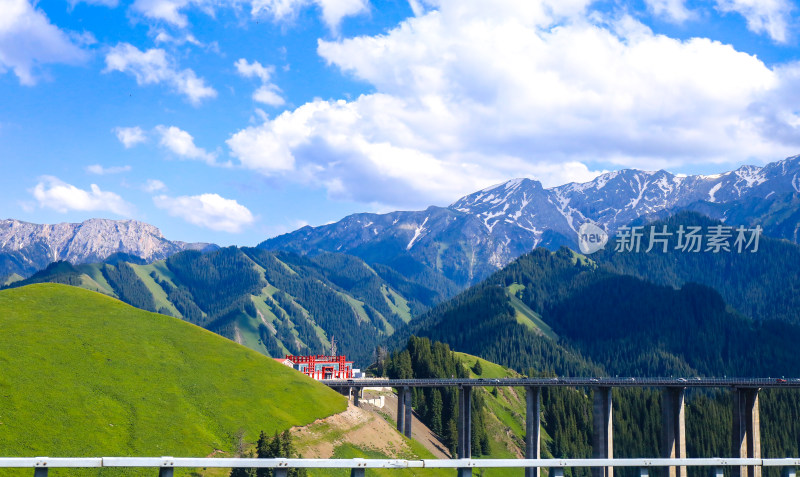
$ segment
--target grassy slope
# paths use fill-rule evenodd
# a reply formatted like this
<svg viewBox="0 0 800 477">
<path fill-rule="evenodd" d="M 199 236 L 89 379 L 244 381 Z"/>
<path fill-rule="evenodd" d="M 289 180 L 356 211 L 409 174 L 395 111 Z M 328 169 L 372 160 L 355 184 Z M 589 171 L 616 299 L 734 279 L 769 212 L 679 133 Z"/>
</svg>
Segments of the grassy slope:
<svg viewBox="0 0 800 477">
<path fill-rule="evenodd" d="M 10 284 L 24 279 L 23 277 L 16 273 L 12 273 L 12 274 L 7 276 L 0 281 L 0 285 L 2 286 L 6 286 Z"/>
<path fill-rule="evenodd" d="M 97 284 L 101 287 L 101 292 L 113 297 L 117 297 L 117 296 L 112 287 L 103 275 L 101 269 L 105 264 L 83 264 L 77 266 L 76 269 L 89 277 Z"/>
<path fill-rule="evenodd" d="M 156 311 L 163 307 L 167 309 L 171 315 L 178 318 L 182 318 L 182 314 L 177 309 L 169 300 L 165 291 L 150 275 L 150 273 L 154 272 L 158 273 L 156 267 L 152 265 L 144 265 L 130 264 L 141 281 L 142 281 L 153 296 L 156 306 Z"/>
<path fill-rule="evenodd" d="M 345 409 L 345 399 L 333 391 L 272 360 L 207 331 L 174 318 L 138 310 L 106 296 L 78 288 L 53 284 L 39 284 L 0 292 L 0 412 L 0 452 L 5 456 L 73 456 L 142 455 L 207 456 L 216 449 L 232 450 L 232 435 L 243 428 L 246 440 L 254 441 L 261 429 L 269 433 L 297 425 L 303 425 Z M 314 406 L 295 406 L 298 395 Z"/>
<path fill-rule="evenodd" d="M 406 323 L 410 322 L 412 318 L 411 311 L 407 300 L 395 291 L 385 285 L 381 285 L 381 293 L 383 294 L 388 306 L 394 312 Z M 389 297 L 390 295 L 394 300 L 393 302 Z"/>
<path fill-rule="evenodd" d="M 515 310 L 517 322 L 527 327 L 533 331 L 554 340 L 557 339 L 557 336 L 550 326 L 542 320 L 541 316 L 530 308 L 515 295 L 518 291 L 525 288 L 525 286 L 517 283 L 515 283 L 506 288 L 510 303 Z"/>
</svg>

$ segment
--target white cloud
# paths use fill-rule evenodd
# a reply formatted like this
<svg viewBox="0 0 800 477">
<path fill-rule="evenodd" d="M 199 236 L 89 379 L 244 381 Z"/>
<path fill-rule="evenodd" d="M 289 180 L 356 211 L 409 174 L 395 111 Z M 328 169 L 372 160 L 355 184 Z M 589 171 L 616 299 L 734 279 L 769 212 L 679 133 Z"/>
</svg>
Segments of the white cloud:
<svg viewBox="0 0 800 477">
<path fill-rule="evenodd" d="M 178 70 L 167 56 L 166 51 L 159 48 L 155 48 L 143 51 L 128 43 L 120 43 L 109 51 L 106 57 L 106 67 L 104 72 L 117 71 L 131 73 L 136 79 L 138 85 L 168 83 L 178 92 L 186 96 L 192 104 L 197 105 L 203 100 L 216 97 L 217 93 L 214 89 L 206 84 L 204 79 L 198 77 L 193 70 L 189 69 Z"/>
<path fill-rule="evenodd" d="M 311 5 L 317 6 L 322 11 L 322 19 L 332 31 L 336 31 L 342 19 L 348 16 L 353 16 L 369 12 L 369 0 L 252 0 L 251 11 L 254 16 L 266 14 L 277 21 L 284 21 L 293 19 L 301 9 L 306 8 Z"/>
<path fill-rule="evenodd" d="M 43 176 L 31 192 L 41 208 L 50 208 L 63 213 L 73 210 L 80 211 L 97 211 L 110 212 L 123 216 L 130 217 L 134 210 L 133 206 L 114 193 L 101 190 L 96 184 L 91 184 L 89 191 L 83 190 L 52 176 Z"/>
<path fill-rule="evenodd" d="M 654 15 L 663 17 L 675 23 L 682 23 L 692 17 L 692 12 L 685 6 L 685 0 L 644 0 L 648 8 L 652 11 Z"/>
<path fill-rule="evenodd" d="M 776 42 L 783 43 L 787 42 L 788 26 L 791 18 L 792 4 L 790 0 L 716 0 L 717 8 L 723 12 L 734 12 L 740 14 L 746 19 L 748 27 L 751 31 L 761 34 L 765 33 Z"/>
<path fill-rule="evenodd" d="M 139 13 L 152 20 L 158 20 L 166 22 L 179 27 L 185 27 L 189 24 L 186 16 L 179 11 L 195 2 L 188 0 L 137 0 L 132 4 L 131 9 Z"/>
<path fill-rule="evenodd" d="M 534 176 L 548 185 L 588 179 L 611 163 L 621 166 L 644 168 L 680 168 L 689 163 L 729 163 L 773 160 L 796 153 L 796 147 L 769 129 L 754 105 L 777 103 L 771 94 L 786 81 L 786 73 L 768 67 L 757 58 L 710 39 L 694 38 L 683 41 L 656 34 L 629 15 L 614 21 L 587 10 L 587 1 L 484 2 L 479 0 L 441 0 L 439 8 L 407 20 L 387 33 L 319 43 L 318 54 L 350 76 L 373 85 L 375 92 L 350 101 L 314 101 L 231 135 L 226 144 L 242 166 L 268 175 L 325 187 L 332 197 L 405 207 L 447 202 L 484 185 L 519 176 Z"/>
<path fill-rule="evenodd" d="M 166 190 L 167 188 L 165 184 L 161 181 L 156 179 L 148 179 L 143 187 L 143 190 L 149 193 L 152 193 Z"/>
<path fill-rule="evenodd" d="M 120 142 L 124 145 L 125 148 L 130 148 L 138 144 L 146 141 L 146 133 L 138 126 L 133 127 L 117 127 L 112 130 L 115 134 Z"/>
<path fill-rule="evenodd" d="M 189 21 L 185 12 L 189 9 L 197 9 L 210 16 L 214 16 L 217 9 L 229 7 L 236 8 L 249 4 L 251 15 L 255 18 L 269 17 L 276 22 L 284 22 L 293 20 L 301 10 L 311 7 L 319 8 L 323 21 L 331 31 L 336 31 L 343 18 L 369 12 L 369 0 L 135 0 L 131 7 L 133 11 L 151 20 L 164 22 L 179 28 L 185 28 L 189 26 Z"/>
<path fill-rule="evenodd" d="M 248 63 L 246 59 L 241 58 L 234 63 L 239 74 L 244 77 L 249 78 L 259 78 L 262 84 L 253 94 L 253 100 L 276 107 L 283 105 L 285 101 L 280 94 L 280 89 L 270 81 L 271 76 L 274 71 L 274 66 L 264 66 L 256 60 L 252 63 Z"/>
<path fill-rule="evenodd" d="M 176 37 L 162 30 L 157 32 L 154 38 L 154 42 L 157 44 L 171 44 L 180 46 L 188 43 L 201 48 L 207 48 L 213 50 L 218 48 L 217 42 L 213 42 L 208 46 L 199 40 L 191 33 L 186 33 Z"/>
<path fill-rule="evenodd" d="M 265 104 L 275 107 L 281 106 L 285 104 L 285 100 L 278 93 L 279 89 L 274 85 L 270 84 L 271 85 L 263 85 L 256 90 L 253 94 L 253 100 Z"/>
<path fill-rule="evenodd" d="M 174 126 L 167 127 L 159 124 L 155 129 L 161 137 L 159 144 L 181 158 L 200 160 L 205 162 L 210 165 L 216 165 L 216 154 L 210 153 L 194 144 L 194 139 L 189 133 Z"/>
<path fill-rule="evenodd" d="M 196 225 L 214 230 L 234 233 L 238 233 L 255 221 L 251 212 L 235 200 L 224 198 L 216 194 L 201 194 L 203 195 L 171 197 L 164 195 L 156 196 L 153 200 L 156 206 L 167 211 L 172 216 L 178 217 L 188 222 Z"/>
<path fill-rule="evenodd" d="M 130 165 L 120 166 L 115 166 L 106 168 L 98 164 L 94 164 L 96 165 L 91 165 L 86 168 L 87 172 L 98 175 L 103 175 L 123 173 L 132 170 L 132 168 Z"/>
<path fill-rule="evenodd" d="M 118 5 L 118 0 L 68 0 L 71 6 L 73 7 L 79 3 L 85 3 L 91 5 L 103 6 L 111 8 L 116 8 Z"/>
<path fill-rule="evenodd" d="M 72 40 L 70 36 L 51 23 L 42 10 L 36 8 L 27 0 L 0 0 L 0 74 L 11 68 L 22 84 L 33 85 L 37 80 L 35 72 L 41 65 L 52 63 L 77 64 L 85 61 L 89 56 L 79 45 L 84 41 L 79 38 Z"/>
<path fill-rule="evenodd" d="M 234 63 L 234 64 L 239 74 L 244 77 L 248 78 L 257 77 L 264 83 L 268 83 L 270 80 L 271 74 L 274 73 L 274 66 L 263 66 L 260 62 L 256 61 L 249 63 L 245 58 L 241 58 Z"/>
</svg>

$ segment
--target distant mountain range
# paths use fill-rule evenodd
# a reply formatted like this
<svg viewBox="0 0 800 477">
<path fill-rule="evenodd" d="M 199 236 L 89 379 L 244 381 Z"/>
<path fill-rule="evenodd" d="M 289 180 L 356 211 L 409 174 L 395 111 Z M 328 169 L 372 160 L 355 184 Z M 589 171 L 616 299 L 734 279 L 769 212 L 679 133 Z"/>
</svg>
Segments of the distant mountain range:
<svg viewBox="0 0 800 477">
<path fill-rule="evenodd" d="M 355 255 L 370 263 L 384 263 L 407 275 L 426 272 L 440 274 L 461 287 L 476 283 L 538 245 L 554 250 L 563 245 L 577 249 L 577 230 L 583 223 L 592 222 L 612 234 L 620 227 L 637 220 L 662 218 L 684 209 L 701 212 L 713 218 L 750 225 L 761 224 L 768 235 L 797 242 L 800 235 L 800 155 L 763 166 L 744 166 L 727 173 L 712 175 L 678 176 L 665 171 L 647 172 L 632 169 L 606 173 L 587 183 L 573 183 L 546 189 L 537 180 L 515 179 L 463 197 L 448 207 L 430 207 L 423 211 L 392 212 L 387 214 L 362 213 L 351 215 L 338 222 L 318 227 L 308 227 L 262 242 L 259 247 L 273 250 L 288 250 L 306 254 L 337 252 Z"/>
<path fill-rule="evenodd" d="M 0 278 L 15 274 L 26 277 L 46 267 L 50 262 L 65 260 L 75 264 L 101 262 L 116 254 L 123 254 L 137 257 L 147 263 L 166 258 L 175 253 L 185 250 L 211 250 L 219 248 L 215 245 L 206 243 L 190 243 L 167 240 L 156 226 L 133 220 L 118 221 L 103 219 L 91 219 L 81 223 L 35 224 L 12 219 L 0 220 Z"/>
</svg>

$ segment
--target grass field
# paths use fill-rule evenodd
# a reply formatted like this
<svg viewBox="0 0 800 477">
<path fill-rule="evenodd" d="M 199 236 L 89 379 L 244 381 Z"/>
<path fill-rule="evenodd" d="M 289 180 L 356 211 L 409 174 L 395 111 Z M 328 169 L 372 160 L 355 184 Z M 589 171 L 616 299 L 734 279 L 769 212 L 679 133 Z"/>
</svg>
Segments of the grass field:
<svg viewBox="0 0 800 477">
<path fill-rule="evenodd" d="M 344 410 L 347 402 L 341 395 L 264 356 L 210 332 L 177 319 L 139 310 L 102 294 L 64 285 L 40 284 L 0 291 L 0 456 L 207 456 L 218 450 L 229 452 L 235 448 L 237 431 L 243 430 L 245 441 L 253 442 L 261 430 L 270 433 L 316 420 Z M 98 471 L 52 471 L 50 475 L 98 475 Z M 127 471 L 125 475 L 155 475 L 150 471 Z M 0 475 L 20 475 L 21 471 L 11 470 Z M 299 398 L 313 406 L 296 406 Z M 104 469 L 101 475 L 121 475 Z"/>
</svg>

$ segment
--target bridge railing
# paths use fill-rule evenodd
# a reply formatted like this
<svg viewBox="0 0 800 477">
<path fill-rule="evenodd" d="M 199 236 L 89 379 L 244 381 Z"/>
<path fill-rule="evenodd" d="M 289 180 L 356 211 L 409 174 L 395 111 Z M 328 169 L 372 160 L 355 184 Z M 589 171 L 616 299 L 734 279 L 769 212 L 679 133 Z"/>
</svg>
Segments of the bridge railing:
<svg viewBox="0 0 800 477">
<path fill-rule="evenodd" d="M 474 468 L 552 468 L 555 476 L 563 475 L 563 468 L 582 467 L 637 467 L 642 469 L 641 476 L 648 476 L 647 468 L 676 466 L 697 467 L 709 467 L 715 469 L 712 475 L 721 476 L 723 468 L 747 466 L 766 467 L 785 467 L 784 476 L 795 477 L 795 468 L 800 466 L 800 458 L 688 458 L 678 459 L 656 458 L 570 459 L 429 459 L 415 460 L 393 459 L 314 459 L 212 458 L 150 457 L 107 457 L 85 458 L 48 457 L 16 458 L 0 458 L 0 468 L 33 468 L 35 477 L 45 477 L 50 468 L 107 468 L 111 467 L 148 468 L 158 469 L 160 477 L 172 477 L 174 468 L 276 468 L 276 477 L 285 477 L 289 468 L 351 469 L 351 476 L 363 477 L 366 469 L 450 468 L 470 471 Z"/>
</svg>

